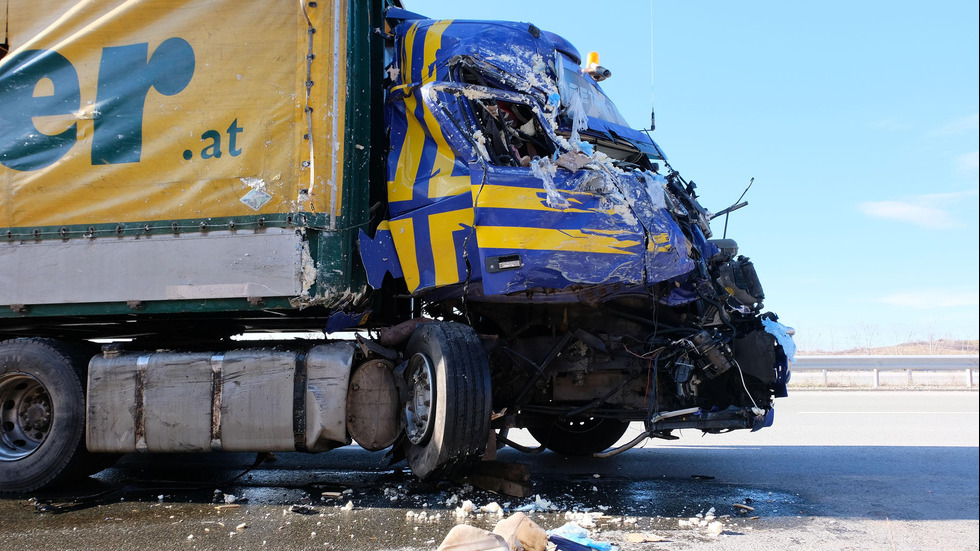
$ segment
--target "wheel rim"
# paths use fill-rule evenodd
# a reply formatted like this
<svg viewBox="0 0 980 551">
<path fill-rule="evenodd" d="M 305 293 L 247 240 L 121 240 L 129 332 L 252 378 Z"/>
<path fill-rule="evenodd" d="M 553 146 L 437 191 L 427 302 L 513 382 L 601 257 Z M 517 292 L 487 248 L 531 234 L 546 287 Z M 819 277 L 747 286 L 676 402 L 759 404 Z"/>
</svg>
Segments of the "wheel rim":
<svg viewBox="0 0 980 551">
<path fill-rule="evenodd" d="M 417 445 L 423 445 L 431 435 L 433 426 L 435 393 L 434 378 L 434 371 L 430 360 L 424 354 L 416 353 L 410 360 L 406 373 L 410 387 L 410 395 L 405 407 L 406 429 L 406 435 L 411 443 Z"/>
<path fill-rule="evenodd" d="M 32 376 L 20 373 L 9 373 L 0 377 L 0 461 L 12 461 L 22 459 L 37 450 L 43 443 L 50 431 L 53 412 L 50 396 L 43 384 Z"/>
</svg>

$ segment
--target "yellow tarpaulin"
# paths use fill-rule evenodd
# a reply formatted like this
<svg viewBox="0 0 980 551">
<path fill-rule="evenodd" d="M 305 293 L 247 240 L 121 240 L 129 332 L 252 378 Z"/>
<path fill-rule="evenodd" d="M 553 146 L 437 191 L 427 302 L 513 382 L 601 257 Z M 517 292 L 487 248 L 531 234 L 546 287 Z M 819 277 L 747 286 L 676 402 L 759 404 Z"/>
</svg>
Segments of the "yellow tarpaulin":
<svg viewBox="0 0 980 551">
<path fill-rule="evenodd" d="M 7 40 L 7 7 L 8 3 L 7 0 L 0 0 L 0 44 L 6 44 Z"/>
<path fill-rule="evenodd" d="M 345 94 L 346 2 L 322 1 L 316 3 L 227 0 L 87 0 L 0 0 L 6 12 L 10 51 L 0 63 L 0 228 L 187 219 L 338 209 L 342 177 Z"/>
</svg>

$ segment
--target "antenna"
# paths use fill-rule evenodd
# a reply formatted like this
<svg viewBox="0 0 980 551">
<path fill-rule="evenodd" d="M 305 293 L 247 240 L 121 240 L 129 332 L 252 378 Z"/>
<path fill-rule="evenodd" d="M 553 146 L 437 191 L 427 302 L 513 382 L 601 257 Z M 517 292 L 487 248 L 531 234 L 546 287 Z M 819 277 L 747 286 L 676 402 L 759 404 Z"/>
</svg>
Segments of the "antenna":
<svg viewBox="0 0 980 551">
<path fill-rule="evenodd" d="M 650 131 L 655 131 L 655 125 L 654 78 L 654 0 L 650 0 L 650 68 L 651 90 L 651 96 Z"/>
<path fill-rule="evenodd" d="M 727 238 L 727 230 L 729 215 L 731 212 L 747 205 L 747 202 L 743 203 L 741 201 L 747 193 L 751 187 L 754 182 L 754 177 L 752 177 L 747 187 L 733 205 L 727 209 L 725 209 L 725 222 L 723 234 L 723 238 Z"/>
</svg>

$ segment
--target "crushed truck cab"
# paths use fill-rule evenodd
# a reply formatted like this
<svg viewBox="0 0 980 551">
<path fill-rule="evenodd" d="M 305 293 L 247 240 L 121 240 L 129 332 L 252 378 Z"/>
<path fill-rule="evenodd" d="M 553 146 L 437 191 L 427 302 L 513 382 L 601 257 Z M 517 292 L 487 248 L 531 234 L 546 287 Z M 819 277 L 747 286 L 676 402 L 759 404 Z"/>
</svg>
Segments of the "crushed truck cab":
<svg viewBox="0 0 980 551">
<path fill-rule="evenodd" d="M 612 456 L 648 438 L 671 439 L 683 427 L 716 433 L 771 425 L 774 398 L 786 395 L 793 331 L 763 309 L 764 291 L 753 264 L 731 239 L 712 239 L 711 214 L 647 132 L 632 128 L 598 84 L 611 74 L 558 35 L 531 23 L 430 19 L 406 10 L 396 1 L 336 0 L 244 9 L 236 2 L 117 1 L 31 3 L 24 0 L 0 0 L 4 21 L 0 54 L 0 338 L 0 448 L 0 492 L 28 491 L 91 473 L 97 454 L 291 450 L 318 452 L 355 442 L 369 450 L 392 448 L 422 480 L 459 479 L 476 466 L 492 444 L 510 444 L 508 430 L 526 427 L 542 447 L 567 455 Z M 324 339 L 275 338 L 287 331 L 324 331 Z M 638 438 L 615 447 L 632 421 L 644 425 Z M 233 335 L 270 334 L 260 346 Z"/>
<path fill-rule="evenodd" d="M 546 445 L 554 441 L 563 453 L 598 453 L 616 441 L 628 421 L 646 421 L 649 436 L 668 437 L 671 429 L 689 427 L 713 431 L 762 427 L 771 423 L 771 397 L 784 394 L 788 373 L 785 351 L 776 339 L 789 346 L 789 333 L 771 314 L 761 315 L 764 292 L 750 260 L 738 256 L 734 240 L 711 240 L 710 215 L 698 202 L 693 187 L 668 165 L 663 150 L 645 133 L 631 128 L 581 62 L 579 51 L 559 36 L 525 23 L 429 20 L 394 10 L 388 12 L 394 44 L 385 112 L 390 140 L 387 162 L 388 215 L 371 238 L 361 233 L 361 255 L 372 287 L 383 288 L 386 275 L 403 279 L 408 292 L 427 301 L 424 307 L 433 317 L 458 319 L 495 338 L 490 350 L 495 409 L 516 426 L 526 426 Z"/>
</svg>

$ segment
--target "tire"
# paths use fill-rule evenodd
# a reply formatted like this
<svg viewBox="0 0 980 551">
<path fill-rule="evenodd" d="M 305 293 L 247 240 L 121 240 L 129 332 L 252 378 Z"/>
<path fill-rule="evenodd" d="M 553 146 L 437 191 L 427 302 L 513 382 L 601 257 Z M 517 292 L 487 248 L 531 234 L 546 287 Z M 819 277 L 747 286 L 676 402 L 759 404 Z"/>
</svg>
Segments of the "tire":
<svg viewBox="0 0 980 551">
<path fill-rule="evenodd" d="M 608 418 L 590 418 L 584 419 L 578 418 L 571 420 L 557 418 L 547 425 L 528 426 L 528 431 L 538 442 L 550 450 L 563 455 L 574 456 L 585 456 L 606 450 L 622 437 L 629 426 L 629 422 Z"/>
<path fill-rule="evenodd" d="M 474 330 L 468 326 L 450 322 L 434 322 L 421 325 L 413 332 L 406 349 L 408 365 L 404 373 L 410 396 L 403 409 L 406 425 L 405 454 L 409 465 L 416 476 L 424 481 L 461 478 L 482 458 L 488 443 L 492 411 L 490 371 L 486 354 Z"/>
<path fill-rule="evenodd" d="M 82 350 L 57 341 L 45 339 L 16 339 L 0 342 L 0 493 L 28 492 L 93 473 L 113 460 L 113 456 L 102 457 L 87 453 L 84 442 L 85 420 L 85 372 L 89 356 Z"/>
</svg>

